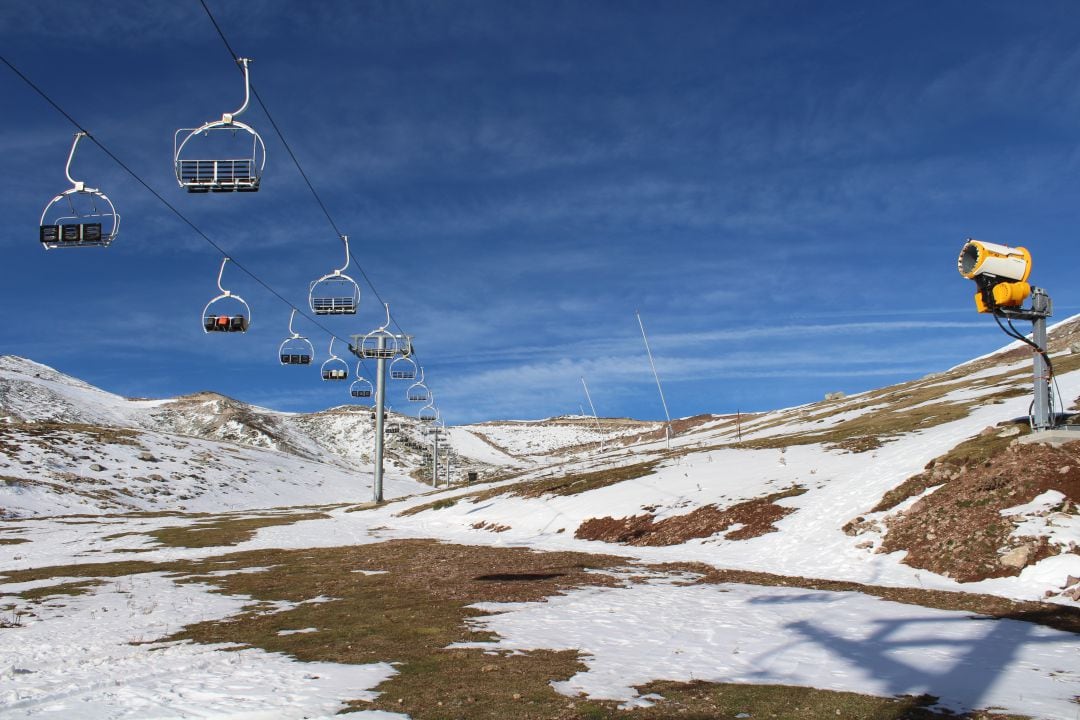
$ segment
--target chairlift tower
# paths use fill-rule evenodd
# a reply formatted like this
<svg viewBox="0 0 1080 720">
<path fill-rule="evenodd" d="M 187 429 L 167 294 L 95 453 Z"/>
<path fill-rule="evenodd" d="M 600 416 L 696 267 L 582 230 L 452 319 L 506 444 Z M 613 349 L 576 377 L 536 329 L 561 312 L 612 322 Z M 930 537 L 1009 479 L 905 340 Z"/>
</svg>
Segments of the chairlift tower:
<svg viewBox="0 0 1080 720">
<path fill-rule="evenodd" d="M 376 361 L 375 405 L 375 448 L 373 494 L 373 502 L 380 503 L 384 501 L 383 492 L 385 428 L 385 410 L 387 367 L 387 360 L 391 361 L 400 356 L 408 356 L 412 354 L 412 336 L 392 333 L 387 329 L 390 324 L 389 304 L 384 303 L 386 314 L 385 324 L 369 333 L 353 335 L 349 350 L 361 360 L 368 359 Z"/>
</svg>

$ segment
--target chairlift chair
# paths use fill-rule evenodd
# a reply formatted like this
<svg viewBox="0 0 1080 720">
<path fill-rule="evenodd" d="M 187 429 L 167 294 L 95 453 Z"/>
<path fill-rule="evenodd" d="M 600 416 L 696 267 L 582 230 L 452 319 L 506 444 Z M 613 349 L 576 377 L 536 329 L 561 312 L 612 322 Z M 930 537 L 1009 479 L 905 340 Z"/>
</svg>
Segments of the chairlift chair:
<svg viewBox="0 0 1080 720">
<path fill-rule="evenodd" d="M 432 425 L 439 419 L 439 413 L 437 409 L 429 403 L 420 409 L 418 413 L 418 419 L 422 422 Z"/>
<path fill-rule="evenodd" d="M 414 380 L 416 377 L 417 367 L 415 362 L 410 357 L 402 356 L 398 356 L 391 364 L 389 370 L 390 378 L 396 380 Z"/>
<path fill-rule="evenodd" d="M 290 336 L 283 341 L 279 347 L 279 357 L 281 365 L 310 365 L 314 356 L 313 346 L 309 339 L 296 332 L 292 327 L 296 312 L 295 307 L 290 314 L 289 327 Z"/>
<path fill-rule="evenodd" d="M 205 307 L 202 315 L 204 332 L 246 332 L 250 325 L 251 319 L 251 311 L 249 306 L 243 298 L 222 287 L 222 278 L 224 270 L 229 258 L 225 257 L 222 262 L 217 282 L 220 294 L 209 301 Z"/>
<path fill-rule="evenodd" d="M 174 134 L 174 168 L 177 181 L 181 187 L 192 193 L 221 192 L 253 192 L 258 190 L 266 158 L 265 144 L 259 134 L 250 126 L 235 119 L 248 108 L 250 96 L 249 59 L 241 57 L 238 61 L 243 70 L 245 92 L 243 106 L 231 113 L 224 113 L 220 120 L 210 121 L 197 128 L 181 128 Z M 251 141 L 250 152 L 245 151 L 242 157 L 221 158 L 213 157 L 221 153 L 215 141 L 232 140 L 235 145 L 237 132 L 247 133 L 243 137 Z M 204 153 L 212 157 L 200 157 Z"/>
<path fill-rule="evenodd" d="M 325 381 L 346 381 L 349 377 L 349 365 L 342 359 L 333 353 L 333 347 L 335 339 L 332 335 L 328 352 L 329 356 L 327 360 L 322 364 L 320 372 L 321 378 Z"/>
<path fill-rule="evenodd" d="M 350 264 L 348 237 L 343 235 L 341 238 L 345 247 L 345 265 L 311 283 L 309 290 L 309 304 L 313 312 L 318 315 L 356 315 L 360 298 L 360 288 L 354 279 L 342 273 Z"/>
<path fill-rule="evenodd" d="M 39 222 L 39 239 L 45 249 L 64 247 L 107 247 L 118 234 L 120 218 L 111 200 L 98 189 L 89 187 L 82 181 L 76 181 L 70 176 L 71 164 L 78 144 L 82 137 L 88 136 L 85 132 L 77 132 L 74 138 L 65 169 L 65 174 L 72 187 L 56 196 L 45 206 Z"/>
<path fill-rule="evenodd" d="M 350 385 L 350 395 L 354 398 L 362 399 L 371 398 L 373 395 L 373 387 L 370 381 L 360 375 L 360 364 L 358 361 L 356 369 L 356 380 Z"/>
<path fill-rule="evenodd" d="M 400 421 L 396 418 L 391 418 L 384 427 L 384 432 L 388 434 L 395 434 L 399 433 L 400 429 Z M 387 407 L 388 412 L 391 408 Z M 383 417 L 386 419 L 386 416 Z"/>
<path fill-rule="evenodd" d="M 429 403 L 431 399 L 430 391 L 424 383 L 424 375 L 423 368 L 419 367 L 420 378 L 406 389 L 406 397 L 407 401 L 416 403 L 417 402 Z"/>
</svg>

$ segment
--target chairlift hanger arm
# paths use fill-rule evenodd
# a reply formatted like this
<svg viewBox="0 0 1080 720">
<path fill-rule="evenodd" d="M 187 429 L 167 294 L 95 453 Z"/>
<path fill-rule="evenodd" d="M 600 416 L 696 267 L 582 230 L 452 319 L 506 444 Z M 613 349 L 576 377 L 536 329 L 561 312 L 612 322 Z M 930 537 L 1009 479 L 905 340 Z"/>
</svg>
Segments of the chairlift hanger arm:
<svg viewBox="0 0 1080 720">
<path fill-rule="evenodd" d="M 232 124 L 235 118 L 245 112 L 249 105 L 250 97 L 250 89 L 249 64 L 252 60 L 248 58 L 237 58 L 237 63 L 241 66 L 244 77 L 244 101 L 240 108 L 231 113 L 224 113 L 222 116 L 222 122 L 228 124 Z"/>
<path fill-rule="evenodd" d="M 84 137 L 88 136 L 88 132 L 80 131 L 74 134 L 73 143 L 67 161 L 65 168 L 65 174 L 69 182 L 71 182 L 74 190 L 79 191 L 86 189 L 84 181 L 78 181 L 72 178 L 70 171 L 71 166 L 79 141 Z"/>
<path fill-rule="evenodd" d="M 223 287 L 222 284 L 223 273 L 226 265 L 230 258 L 226 255 L 222 261 L 217 280 L 217 286 L 222 294 L 222 297 L 227 297 L 231 296 L 231 292 Z"/>
<path fill-rule="evenodd" d="M 336 276 L 341 275 L 343 271 L 347 269 L 351 261 L 350 254 L 349 244 L 347 235 L 342 235 L 341 240 L 343 241 L 345 252 L 345 263 L 340 269 L 336 269 L 332 274 Z"/>
</svg>

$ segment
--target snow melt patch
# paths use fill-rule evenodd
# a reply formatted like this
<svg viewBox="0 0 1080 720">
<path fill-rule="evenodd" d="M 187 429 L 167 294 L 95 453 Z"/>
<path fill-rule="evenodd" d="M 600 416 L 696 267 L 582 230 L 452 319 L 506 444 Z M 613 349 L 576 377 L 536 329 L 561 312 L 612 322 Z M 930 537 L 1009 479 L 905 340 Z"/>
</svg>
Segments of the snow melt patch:
<svg viewBox="0 0 1080 720">
<path fill-rule="evenodd" d="M 1080 677 L 1080 659 L 1074 635 L 1026 622 L 973 617 L 969 613 L 938 610 L 892 602 L 852 592 L 825 592 L 735 584 L 680 586 L 668 578 L 643 584 L 578 590 L 537 603 L 479 604 L 480 609 L 497 614 L 475 619 L 474 624 L 503 638 L 495 643 L 472 643 L 468 647 L 517 651 L 540 649 L 577 650 L 588 669 L 552 686 L 564 694 L 621 701 L 628 707 L 651 704 L 634 688 L 656 680 L 798 685 L 883 696 L 931 694 L 940 698 L 940 706 L 956 711 L 992 707 L 1036 717 L 1071 718 L 1077 709 L 1073 700 Z"/>
<path fill-rule="evenodd" d="M 1001 510 L 1001 515 L 1011 518 L 1016 525 L 1012 533 L 1012 537 L 1046 537 L 1050 543 L 1073 549 L 1080 549 L 1080 515 L 1075 512 L 1053 511 L 1055 507 L 1068 507 L 1066 495 L 1056 490 L 1047 490 L 1026 504 Z"/>
<path fill-rule="evenodd" d="M 0 714 L 7 718 L 70 718 L 97 719 L 189 717 L 271 717 L 282 720 L 328 716 L 344 708 L 346 700 L 375 698 L 371 689 L 397 672 L 387 663 L 356 665 L 298 662 L 283 655 L 252 649 L 225 651 L 228 645 L 201 645 L 184 642 L 157 642 L 188 624 L 226 617 L 240 612 L 250 599 L 220 595 L 199 584 L 177 584 L 161 573 L 148 573 L 111 580 L 89 595 L 67 597 L 34 606 L 22 626 L 0 630 Z M 389 714 L 359 713 L 359 718 L 394 717 Z"/>
</svg>

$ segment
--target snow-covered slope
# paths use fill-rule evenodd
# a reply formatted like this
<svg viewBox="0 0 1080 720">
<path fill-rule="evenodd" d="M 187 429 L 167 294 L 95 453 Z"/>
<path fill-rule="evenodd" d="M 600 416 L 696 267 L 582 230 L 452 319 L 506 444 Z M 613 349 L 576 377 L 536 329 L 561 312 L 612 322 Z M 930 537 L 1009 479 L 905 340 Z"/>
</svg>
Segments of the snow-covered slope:
<svg viewBox="0 0 1080 720">
<path fill-rule="evenodd" d="M 1080 484 L 1080 450 L 1031 451 L 1014 444 L 1030 399 L 1030 352 L 1013 344 L 1002 351 L 925 378 L 865 393 L 751 416 L 702 416 L 678 421 L 669 448 L 657 423 L 578 417 L 495 422 L 450 429 L 457 483 L 468 468 L 484 468 L 480 479 L 513 478 L 480 489 L 450 490 L 464 496 L 456 503 L 437 502 L 386 522 L 406 534 L 612 552 L 665 561 L 693 560 L 730 567 L 869 583 L 971 588 L 1025 598 L 1048 596 L 1075 603 L 1080 566 L 1077 507 Z M 44 514 L 82 508 L 175 507 L 250 507 L 369 499 L 372 422 L 367 410 L 340 408 L 310 415 L 276 413 L 206 393 L 166 402 L 121 399 L 28 361 L 4 358 L 0 373 L 6 387 L 0 473 L 10 478 L 0 496 L 8 514 Z M 404 477 L 425 478 L 427 439 L 413 421 L 398 419 L 402 431 L 387 441 L 393 496 L 428 489 Z M 1063 408 L 1080 395 L 1080 356 L 1068 350 L 1080 335 L 1080 321 L 1074 318 L 1053 328 L 1051 348 Z M 956 555 L 947 563 L 920 559 L 918 546 L 944 542 L 938 556 Z M 1042 509 L 1028 511 L 1038 497 L 1060 498 Z M 966 523 L 943 524 L 942 516 L 967 517 Z M 966 513 L 969 505 L 990 508 L 981 515 Z M 982 550 L 972 551 L 971 538 L 981 539 Z"/>
<path fill-rule="evenodd" d="M 615 571 L 612 585 L 567 590 L 540 602 L 481 602 L 470 626 L 496 635 L 464 646 L 508 655 L 537 650 L 576 651 L 584 668 L 551 686 L 569 696 L 647 706 L 661 696 L 640 690 L 651 680 L 799 685 L 885 696 L 933 695 L 941 708 L 961 712 L 981 707 L 1038 718 L 1072 717 L 1080 669 L 1072 621 L 1080 603 L 1080 443 L 1021 444 L 1030 392 L 1030 354 L 1010 347 L 949 371 L 858 395 L 748 416 L 703 415 L 678 421 L 670 447 L 656 424 L 583 419 L 491 423 L 450 429 L 457 463 L 487 468 L 502 479 L 372 506 L 332 504 L 371 497 L 365 466 L 371 438 L 370 414 L 348 407 L 305 416 L 277 413 L 208 394 L 161 402 L 123 400 L 25 361 L 5 360 L 0 499 L 32 514 L 145 507 L 203 509 L 326 503 L 319 511 L 263 528 L 224 547 L 163 545 L 146 534 L 171 528 L 206 529 L 205 518 L 178 516 L 49 517 L 6 523 L 12 552 L 0 556 L 0 572 L 90 562 L 191 560 L 251 550 L 256 566 L 220 571 L 261 573 L 280 550 L 346 552 L 400 538 L 433 538 L 452 544 L 459 559 L 473 555 L 468 546 L 582 551 L 670 565 Z M 188 643 L 145 646 L 143 632 L 158 638 L 176 625 L 212 615 L 236 614 L 250 597 L 235 598 L 236 609 L 186 580 L 139 573 L 42 606 L 24 634 L 0 636 L 0 648 L 15 660 L 0 675 L 15 690 L 0 699 L 11 707 L 102 707 L 101 716 L 149 701 L 195 708 L 204 714 L 277 712 L 294 707 L 296 718 L 332 711 L 359 691 L 338 688 L 342 665 L 304 665 L 305 672 L 253 650 L 224 654 Z M 1079 332 L 1075 321 L 1057 328 L 1052 346 L 1062 407 L 1080 396 L 1080 355 L 1068 351 Z M 407 420 L 389 442 L 397 469 L 416 472 L 426 438 Z M 1043 601 L 992 621 L 967 608 L 967 592 Z M 366 657 L 372 686 L 399 668 L 394 657 Z M 163 662 L 169 670 L 168 682 L 130 670 Z M 397 473 L 387 480 L 404 493 L 423 488 Z M 304 603 L 333 603 L 313 584 Z M 34 580 L 0 587 L 11 593 L 39 588 Z M 266 696 L 266 686 L 289 690 L 284 701 Z M 256 683 L 236 684 L 237 662 Z M 314 623 L 277 633 L 319 633 Z M 226 526 L 246 518 L 214 515 Z M 972 598 L 983 609 L 999 600 Z"/>
<path fill-rule="evenodd" d="M 0 516 L 15 516 L 110 512 L 155 509 L 201 511 L 293 505 L 367 501 L 372 497 L 371 451 L 373 434 L 371 413 L 368 409 L 346 407 L 308 415 L 282 413 L 245 404 L 210 392 L 166 400 L 130 400 L 104 391 L 33 361 L 2 355 L 0 365 Z M 413 479 L 422 456 L 403 441 L 388 442 L 384 496 L 392 498 L 429 489 Z M 402 418 L 403 438 L 420 432 L 411 421 Z"/>
</svg>

